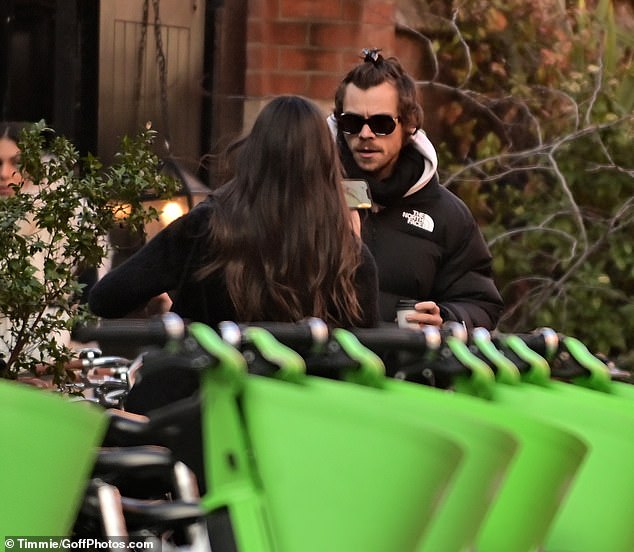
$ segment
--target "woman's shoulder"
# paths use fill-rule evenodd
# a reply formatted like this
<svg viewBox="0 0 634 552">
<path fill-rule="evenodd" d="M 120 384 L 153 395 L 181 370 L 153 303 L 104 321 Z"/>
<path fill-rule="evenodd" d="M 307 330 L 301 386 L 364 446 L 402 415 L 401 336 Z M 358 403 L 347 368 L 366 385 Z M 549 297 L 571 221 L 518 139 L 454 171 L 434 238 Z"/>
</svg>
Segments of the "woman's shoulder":
<svg viewBox="0 0 634 552">
<path fill-rule="evenodd" d="M 363 261 L 367 261 L 374 262 L 374 258 L 369 248 L 365 243 L 366 242 L 361 242 L 361 257 Z"/>
<path fill-rule="evenodd" d="M 213 215 L 214 210 L 216 206 L 216 202 L 210 197 L 196 205 L 188 212 L 176 220 L 166 228 L 172 231 L 169 233 L 181 234 L 185 234 L 190 237 L 198 235 L 208 229 L 210 219 Z"/>
<path fill-rule="evenodd" d="M 208 218 L 213 212 L 217 207 L 217 201 L 213 195 L 209 195 L 209 196 L 199 203 L 194 206 L 189 212 L 188 215 L 195 219 L 198 218 Z"/>
<path fill-rule="evenodd" d="M 362 242 L 361 245 L 361 255 L 360 270 L 365 273 L 372 274 L 377 274 L 377 267 L 375 259 L 373 255 L 370 250 L 366 244 Z"/>
</svg>

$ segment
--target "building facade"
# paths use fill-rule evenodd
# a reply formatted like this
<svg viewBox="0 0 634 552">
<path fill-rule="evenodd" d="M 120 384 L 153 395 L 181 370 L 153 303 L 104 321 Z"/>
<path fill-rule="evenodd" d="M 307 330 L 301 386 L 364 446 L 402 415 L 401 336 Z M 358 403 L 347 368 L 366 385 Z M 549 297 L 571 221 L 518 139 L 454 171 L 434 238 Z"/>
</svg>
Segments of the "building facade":
<svg viewBox="0 0 634 552">
<path fill-rule="evenodd" d="M 10 0 L 4 7 L 0 41 L 3 46 L 0 79 L 0 96 L 3 119 L 37 120 L 44 118 L 59 132 L 75 140 L 82 152 L 92 151 L 107 161 L 123 135 L 134 133 L 137 127 L 149 121 L 163 136 L 164 154 L 173 156 L 193 168 L 205 167 L 205 159 L 247 128 L 261 107 L 273 95 L 289 93 L 308 96 L 329 111 L 336 86 L 345 72 L 358 61 L 362 47 L 382 48 L 387 55 L 396 54 L 417 63 L 418 49 L 399 28 L 398 22 L 403 16 L 396 0 Z"/>
</svg>

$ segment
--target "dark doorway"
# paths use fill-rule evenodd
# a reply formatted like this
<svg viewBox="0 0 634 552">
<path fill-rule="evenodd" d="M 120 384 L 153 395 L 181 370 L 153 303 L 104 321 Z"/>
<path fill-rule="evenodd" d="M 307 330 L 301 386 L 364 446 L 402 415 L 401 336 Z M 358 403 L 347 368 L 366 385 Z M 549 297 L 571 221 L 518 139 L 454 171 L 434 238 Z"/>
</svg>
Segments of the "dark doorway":
<svg viewBox="0 0 634 552">
<path fill-rule="evenodd" d="M 96 142 L 97 57 L 98 34 L 98 0 L 4 0 L 0 9 L 0 117 L 5 120 L 36 121 L 43 119 L 59 133 L 73 140 L 82 153 L 94 151 Z"/>
</svg>

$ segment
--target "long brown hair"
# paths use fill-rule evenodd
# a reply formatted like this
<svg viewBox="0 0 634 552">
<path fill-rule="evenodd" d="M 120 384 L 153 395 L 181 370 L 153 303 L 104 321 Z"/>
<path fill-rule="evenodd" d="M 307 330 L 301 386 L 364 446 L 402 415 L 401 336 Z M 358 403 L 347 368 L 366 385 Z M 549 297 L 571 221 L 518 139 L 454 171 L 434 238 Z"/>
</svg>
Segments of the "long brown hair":
<svg viewBox="0 0 634 552">
<path fill-rule="evenodd" d="M 299 96 L 280 96 L 269 102 L 259 114 L 249 135 L 233 145 L 233 178 L 212 194 L 218 205 L 210 222 L 210 246 L 215 258 L 197 273 L 201 277 L 222 270 L 238 319 L 242 321 L 266 320 L 297 321 L 308 316 L 317 316 L 334 325 L 353 325 L 362 318 L 353 278 L 360 263 L 361 242 L 352 231 L 341 182 L 342 173 L 334 142 L 322 112 L 312 101 Z"/>
</svg>

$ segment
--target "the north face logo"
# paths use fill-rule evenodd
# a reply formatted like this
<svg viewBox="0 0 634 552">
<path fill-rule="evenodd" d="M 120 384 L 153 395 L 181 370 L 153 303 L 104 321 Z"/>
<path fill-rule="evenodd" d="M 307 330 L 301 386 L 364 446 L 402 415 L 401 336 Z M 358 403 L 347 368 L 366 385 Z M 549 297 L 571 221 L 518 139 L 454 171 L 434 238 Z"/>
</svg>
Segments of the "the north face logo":
<svg viewBox="0 0 634 552">
<path fill-rule="evenodd" d="M 411 212 L 403 212 L 402 215 L 406 219 L 408 224 L 409 224 L 430 232 L 433 232 L 434 228 L 434 221 L 428 214 L 414 210 Z"/>
</svg>

